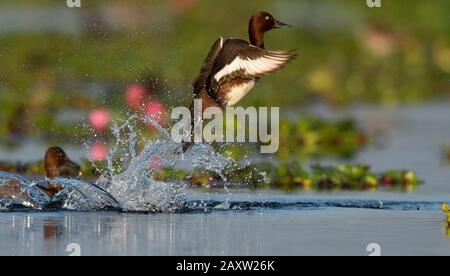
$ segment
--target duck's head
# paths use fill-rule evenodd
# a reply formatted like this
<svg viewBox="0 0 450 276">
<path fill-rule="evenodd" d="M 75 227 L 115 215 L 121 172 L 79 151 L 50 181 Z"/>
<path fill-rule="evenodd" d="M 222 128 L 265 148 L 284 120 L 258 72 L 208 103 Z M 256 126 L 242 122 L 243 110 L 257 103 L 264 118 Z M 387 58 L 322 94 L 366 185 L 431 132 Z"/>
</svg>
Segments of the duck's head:
<svg viewBox="0 0 450 276">
<path fill-rule="evenodd" d="M 45 156 L 44 163 L 47 177 L 52 178 L 61 177 L 59 176 L 66 177 L 74 177 L 79 175 L 81 169 L 80 166 L 70 160 L 66 154 L 61 148 L 57 147 L 52 147 L 47 150 Z"/>
<path fill-rule="evenodd" d="M 252 45 L 263 48 L 264 46 L 264 34 L 269 31 L 275 29 L 280 28 L 293 27 L 290 25 L 282 22 L 278 20 L 268 12 L 257 12 L 252 15 L 249 24 L 249 34 Z"/>
</svg>

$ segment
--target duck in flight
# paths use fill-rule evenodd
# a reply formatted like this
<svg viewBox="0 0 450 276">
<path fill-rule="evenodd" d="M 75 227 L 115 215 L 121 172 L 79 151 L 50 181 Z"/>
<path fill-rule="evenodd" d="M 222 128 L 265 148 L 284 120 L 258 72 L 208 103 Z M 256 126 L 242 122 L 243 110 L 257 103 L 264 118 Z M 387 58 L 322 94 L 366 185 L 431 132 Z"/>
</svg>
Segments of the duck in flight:
<svg viewBox="0 0 450 276">
<path fill-rule="evenodd" d="M 266 50 L 264 38 L 265 33 L 271 30 L 279 28 L 290 27 L 290 25 L 280 22 L 267 12 L 257 12 L 251 16 L 248 29 L 250 42 L 240 39 L 230 39 L 224 40 L 222 37 L 216 40 L 204 62 L 199 75 L 195 81 L 194 86 L 194 95 L 195 99 L 201 99 L 203 111 L 209 107 L 218 107 L 223 108 L 234 106 L 252 90 L 259 79 L 264 76 L 275 72 L 281 69 L 288 63 L 296 58 L 297 54 L 293 51 L 286 51 Z"/>
</svg>

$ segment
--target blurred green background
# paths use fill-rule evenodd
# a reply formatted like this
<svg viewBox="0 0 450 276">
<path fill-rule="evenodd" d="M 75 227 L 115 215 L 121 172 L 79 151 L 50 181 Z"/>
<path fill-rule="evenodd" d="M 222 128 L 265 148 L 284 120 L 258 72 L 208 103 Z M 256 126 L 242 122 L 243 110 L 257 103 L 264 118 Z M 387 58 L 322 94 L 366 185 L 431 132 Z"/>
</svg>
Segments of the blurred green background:
<svg viewBox="0 0 450 276">
<path fill-rule="evenodd" d="M 114 115 L 126 112 L 124 93 L 127 86 L 137 83 L 145 85 L 151 90 L 151 96 L 163 102 L 165 106 L 189 105 L 192 97 L 190 84 L 195 77 L 212 43 L 218 36 L 247 38 L 247 26 L 249 17 L 254 11 L 267 10 L 281 20 L 297 26 L 293 29 L 273 31 L 266 36 L 266 47 L 272 49 L 298 49 L 300 57 L 280 73 L 266 78 L 242 103 L 243 105 L 282 106 L 296 110 L 307 104 L 318 100 L 334 107 L 343 107 L 356 103 L 395 105 L 447 99 L 450 94 L 450 2 L 446 0 L 423 1 L 419 0 L 391 0 L 382 2 L 382 9 L 369 9 L 364 0 L 333 0 L 227 1 L 193 0 L 139 1 L 82 1 L 82 8 L 68 8 L 64 0 L 2 0 L 0 6 L 0 135 L 15 134 L 72 137 L 75 132 L 81 136 L 86 135 L 78 124 L 85 122 L 90 110 L 101 107 L 108 107 Z"/>
</svg>

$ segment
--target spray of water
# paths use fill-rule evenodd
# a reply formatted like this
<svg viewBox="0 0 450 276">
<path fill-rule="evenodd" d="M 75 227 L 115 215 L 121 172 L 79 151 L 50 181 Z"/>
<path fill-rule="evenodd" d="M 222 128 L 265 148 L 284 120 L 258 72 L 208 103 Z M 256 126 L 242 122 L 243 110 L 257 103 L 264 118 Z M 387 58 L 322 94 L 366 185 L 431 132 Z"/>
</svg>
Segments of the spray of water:
<svg viewBox="0 0 450 276">
<path fill-rule="evenodd" d="M 67 210 L 80 211 L 121 210 L 121 204 L 108 193 L 99 187 L 90 183 L 78 179 L 56 178 L 57 179 L 47 180 L 54 185 L 63 185 L 64 189 L 56 195 L 46 207 L 47 208 L 62 209 Z"/>
<path fill-rule="evenodd" d="M 107 169 L 103 171 L 96 184 L 114 197 L 125 211 L 166 212 L 175 212 L 185 208 L 186 198 L 185 200 L 186 185 L 182 182 L 160 182 L 152 178 L 153 173 L 161 166 L 175 166 L 179 162 L 188 162 L 192 167 L 205 169 L 221 175 L 223 171 L 232 160 L 224 157 L 214 151 L 211 146 L 200 144 L 194 146 L 185 153 L 181 150 L 183 146 L 172 141 L 169 133 L 150 117 L 142 118 L 132 115 L 122 124 L 113 123 L 112 130 L 115 140 L 110 150 L 107 160 Z M 137 132 L 139 123 L 152 124 L 159 132 L 158 138 L 145 138 Z M 158 160 L 159 166 L 155 166 L 154 159 Z M 143 148 L 139 152 L 137 148 L 142 144 Z M 137 141 L 140 136 L 141 141 Z"/>
<path fill-rule="evenodd" d="M 41 209 L 45 207 L 50 202 L 50 198 L 48 196 L 35 186 L 35 184 L 27 179 L 19 175 L 4 172 L 0 172 L 0 206 L 2 209 L 25 208 Z"/>
</svg>

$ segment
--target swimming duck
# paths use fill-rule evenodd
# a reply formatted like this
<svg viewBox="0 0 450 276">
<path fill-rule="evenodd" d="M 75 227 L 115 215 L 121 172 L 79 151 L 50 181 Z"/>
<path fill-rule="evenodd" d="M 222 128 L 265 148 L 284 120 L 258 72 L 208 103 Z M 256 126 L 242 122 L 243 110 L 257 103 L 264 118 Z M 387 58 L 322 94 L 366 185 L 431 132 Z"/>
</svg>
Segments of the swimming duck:
<svg viewBox="0 0 450 276">
<path fill-rule="evenodd" d="M 46 152 L 44 159 L 44 164 L 47 177 L 51 179 L 59 177 L 74 177 L 79 175 L 80 168 L 77 164 L 70 160 L 64 151 L 58 147 L 51 147 Z M 21 179 L 11 178 L 13 179 L 6 180 L 0 187 L 0 197 L 7 198 L 27 197 L 27 192 L 24 188 Z M 47 181 L 41 181 L 36 184 L 37 188 L 46 194 L 50 198 L 56 195 L 59 191 L 63 189 L 63 186 L 59 184 L 51 184 Z"/>
<path fill-rule="evenodd" d="M 59 177 L 74 177 L 79 176 L 81 168 L 77 164 L 70 160 L 66 153 L 62 149 L 58 147 L 50 147 L 46 152 L 44 159 L 44 163 L 46 174 L 48 178 L 53 179 Z M 59 184 L 53 185 L 47 182 L 40 182 L 38 187 L 49 196 L 52 197 L 59 191 L 63 189 L 63 186 Z"/>
<path fill-rule="evenodd" d="M 44 159 L 44 164 L 46 172 L 47 177 L 52 179 L 58 177 L 73 177 L 78 176 L 80 170 L 80 166 L 70 160 L 66 153 L 62 149 L 58 147 L 50 147 L 46 152 Z"/>
<path fill-rule="evenodd" d="M 229 39 L 225 40 L 221 37 L 216 40 L 204 62 L 199 75 L 195 81 L 194 86 L 194 95 L 196 99 L 202 99 L 203 112 L 207 107 L 219 107 L 223 108 L 235 105 L 251 91 L 259 79 L 264 76 L 282 69 L 284 66 L 295 58 L 297 54 L 293 51 L 282 51 L 266 50 L 264 38 L 265 33 L 274 29 L 288 27 L 292 27 L 275 19 L 269 12 L 257 12 L 251 16 L 248 29 L 250 42 L 240 39 Z"/>
</svg>

